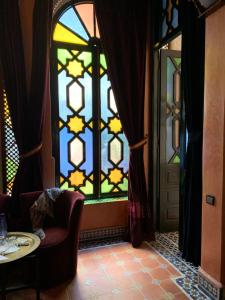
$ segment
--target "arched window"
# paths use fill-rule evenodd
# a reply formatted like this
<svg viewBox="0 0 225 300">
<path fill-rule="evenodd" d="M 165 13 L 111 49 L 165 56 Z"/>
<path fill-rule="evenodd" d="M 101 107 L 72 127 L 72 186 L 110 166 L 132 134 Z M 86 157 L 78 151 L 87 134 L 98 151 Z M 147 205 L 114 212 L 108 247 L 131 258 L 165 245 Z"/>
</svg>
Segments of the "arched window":
<svg viewBox="0 0 225 300">
<path fill-rule="evenodd" d="M 127 194 L 128 186 L 128 157 L 129 153 L 127 140 L 123 132 L 107 71 L 107 66 L 100 40 L 98 27 L 92 3 L 84 3 L 80 2 L 69 6 L 59 15 L 56 21 L 53 33 L 53 68 L 52 85 L 54 90 L 52 100 L 54 146 L 56 161 L 56 176 L 58 186 L 63 189 L 79 190 L 90 199 L 96 199 L 106 197 L 121 196 Z"/>
</svg>

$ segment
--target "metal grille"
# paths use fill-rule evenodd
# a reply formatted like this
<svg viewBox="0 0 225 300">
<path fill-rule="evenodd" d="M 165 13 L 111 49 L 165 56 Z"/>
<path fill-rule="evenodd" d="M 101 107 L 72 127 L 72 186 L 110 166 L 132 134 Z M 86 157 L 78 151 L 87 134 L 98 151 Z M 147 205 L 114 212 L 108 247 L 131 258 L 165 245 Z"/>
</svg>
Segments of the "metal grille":
<svg viewBox="0 0 225 300">
<path fill-rule="evenodd" d="M 5 152 L 5 154 L 3 158 L 4 180 L 4 188 L 6 193 L 10 195 L 12 194 L 13 183 L 15 178 L 16 173 L 19 165 L 19 153 L 14 134 L 12 126 L 11 118 L 6 94 L 4 91 L 3 98 L 3 110 L 4 126 L 3 135 L 4 133 L 3 140 L 3 147 Z"/>
</svg>

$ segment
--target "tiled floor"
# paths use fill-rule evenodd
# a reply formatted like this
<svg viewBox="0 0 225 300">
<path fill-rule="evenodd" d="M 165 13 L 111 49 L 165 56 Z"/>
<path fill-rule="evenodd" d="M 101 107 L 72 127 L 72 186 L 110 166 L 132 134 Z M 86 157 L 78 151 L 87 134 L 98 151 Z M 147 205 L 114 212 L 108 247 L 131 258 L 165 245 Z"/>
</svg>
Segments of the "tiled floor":
<svg viewBox="0 0 225 300">
<path fill-rule="evenodd" d="M 176 283 L 176 278 L 181 277 L 181 273 L 174 268 L 170 263 L 155 252 L 156 251 L 144 242 L 140 248 L 134 249 L 129 243 L 121 243 L 116 245 L 111 245 L 89 249 L 79 251 L 78 262 L 78 269 L 76 278 L 73 280 L 55 288 L 43 291 L 41 295 L 43 300 L 57 299 L 58 300 L 86 300 L 106 300 L 111 299 L 120 300 L 141 300 L 180 300 L 189 299 L 182 290 Z M 28 290 L 7 295 L 7 299 L 14 300 L 31 300 L 35 299 L 35 294 L 32 290 Z"/>
</svg>

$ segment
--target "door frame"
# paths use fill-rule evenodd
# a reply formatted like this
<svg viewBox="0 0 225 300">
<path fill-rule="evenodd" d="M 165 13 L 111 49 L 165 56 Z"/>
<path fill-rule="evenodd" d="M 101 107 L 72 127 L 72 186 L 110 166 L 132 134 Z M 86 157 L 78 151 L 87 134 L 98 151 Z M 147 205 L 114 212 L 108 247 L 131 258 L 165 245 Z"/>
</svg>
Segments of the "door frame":
<svg viewBox="0 0 225 300">
<path fill-rule="evenodd" d="M 161 44 L 159 44 L 153 48 L 153 69 L 152 74 L 153 78 L 152 103 L 152 132 L 153 136 L 152 157 L 152 170 L 153 174 L 152 178 L 153 190 L 153 212 L 154 226 L 157 232 L 159 228 L 160 216 L 160 201 L 159 197 L 160 195 L 159 191 L 160 183 L 160 172 L 159 174 L 160 166 L 160 106 L 160 85 L 161 81 L 160 70 L 161 61 L 160 54 L 160 49 L 164 46 Z M 182 211 L 183 203 L 183 185 L 185 173 L 185 165 L 186 143 L 186 129 L 185 112 L 185 108 L 184 101 L 181 101 L 180 116 L 180 169 L 179 198 L 179 245 L 183 244 L 182 243 L 183 209 Z M 183 97 L 182 84 L 182 79 L 181 82 L 181 97 Z M 180 32 L 176 35 L 172 37 L 175 38 L 182 33 Z"/>
</svg>

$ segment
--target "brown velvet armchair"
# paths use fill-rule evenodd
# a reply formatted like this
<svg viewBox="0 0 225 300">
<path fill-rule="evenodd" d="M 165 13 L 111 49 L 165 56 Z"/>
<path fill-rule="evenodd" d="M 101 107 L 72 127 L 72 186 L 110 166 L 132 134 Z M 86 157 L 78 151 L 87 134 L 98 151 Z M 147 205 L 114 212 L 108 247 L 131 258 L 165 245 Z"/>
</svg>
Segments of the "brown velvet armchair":
<svg viewBox="0 0 225 300">
<path fill-rule="evenodd" d="M 77 267 L 77 252 L 79 240 L 79 231 L 83 205 L 84 196 L 78 192 L 64 191 L 57 199 L 54 203 L 54 218 L 46 216 L 43 228 L 45 233 L 45 239 L 41 241 L 39 249 L 40 273 L 40 283 L 41 287 L 49 287 L 74 277 Z M 38 198 L 42 191 L 21 194 L 19 198 L 21 213 L 21 218 L 14 230 L 25 231 L 32 231 L 32 227 L 30 217 L 30 212 L 29 210 L 32 205 Z M 1 202 L 0 204 L 0 210 L 1 208 Z"/>
</svg>

